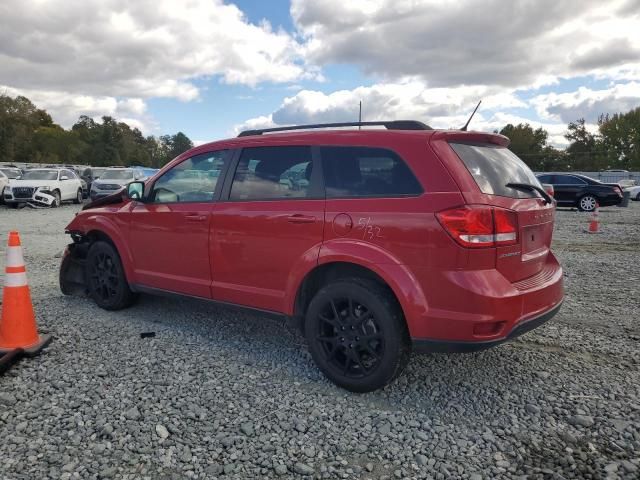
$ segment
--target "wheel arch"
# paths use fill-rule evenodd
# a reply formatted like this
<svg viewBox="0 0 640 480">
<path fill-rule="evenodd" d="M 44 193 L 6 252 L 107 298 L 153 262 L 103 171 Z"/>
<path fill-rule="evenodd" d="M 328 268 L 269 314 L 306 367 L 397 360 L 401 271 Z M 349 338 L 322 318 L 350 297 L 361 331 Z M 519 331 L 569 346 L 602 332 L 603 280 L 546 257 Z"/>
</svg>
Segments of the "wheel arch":
<svg viewBox="0 0 640 480">
<path fill-rule="evenodd" d="M 129 283 L 135 283 L 135 276 L 133 266 L 133 259 L 131 251 L 116 225 L 106 217 L 102 216 L 92 216 L 81 228 L 77 228 L 73 221 L 67 228 L 67 231 L 78 231 L 90 243 L 100 240 L 104 241 L 112 245 L 116 250 L 120 257 L 126 277 Z"/>
<path fill-rule="evenodd" d="M 427 308 L 426 300 L 423 293 L 419 287 L 417 281 L 404 265 L 396 264 L 368 264 L 357 259 L 327 259 L 308 271 L 301 281 L 295 294 L 290 310 L 296 320 L 302 325 L 304 320 L 304 315 L 313 296 L 323 286 L 338 279 L 358 277 L 372 280 L 387 288 L 397 302 L 403 314 L 407 327 L 410 333 L 411 327 L 419 318 L 423 318 Z"/>
</svg>

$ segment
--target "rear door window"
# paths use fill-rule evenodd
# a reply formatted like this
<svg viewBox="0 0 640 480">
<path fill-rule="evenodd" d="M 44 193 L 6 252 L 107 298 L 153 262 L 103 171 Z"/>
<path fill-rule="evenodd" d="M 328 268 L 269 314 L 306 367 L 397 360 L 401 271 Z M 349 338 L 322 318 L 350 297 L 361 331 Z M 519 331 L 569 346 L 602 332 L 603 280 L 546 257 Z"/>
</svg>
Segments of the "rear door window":
<svg viewBox="0 0 640 480">
<path fill-rule="evenodd" d="M 313 171 L 313 165 L 310 146 L 274 146 L 272 147 L 256 147 L 243 149 L 232 183 L 230 195 L 230 200 L 263 200 L 308 198 L 312 196 L 311 176 Z"/>
<path fill-rule="evenodd" d="M 320 147 L 324 175 L 326 194 L 327 198 L 364 197 L 390 197 L 419 195 L 423 191 L 421 186 L 405 162 L 394 152 L 386 149 L 366 147 Z"/>
<path fill-rule="evenodd" d="M 569 175 L 555 175 L 555 184 L 562 185 L 586 185 L 585 181 L 577 177 Z"/>
<path fill-rule="evenodd" d="M 509 183 L 524 183 L 541 187 L 540 183 L 533 172 L 523 161 L 507 148 L 493 145 L 483 145 L 456 143 L 450 143 L 452 148 L 463 162 L 473 177 L 481 191 L 486 194 L 515 198 L 533 198 L 539 196 L 534 192 L 518 190 L 505 186 Z"/>
</svg>

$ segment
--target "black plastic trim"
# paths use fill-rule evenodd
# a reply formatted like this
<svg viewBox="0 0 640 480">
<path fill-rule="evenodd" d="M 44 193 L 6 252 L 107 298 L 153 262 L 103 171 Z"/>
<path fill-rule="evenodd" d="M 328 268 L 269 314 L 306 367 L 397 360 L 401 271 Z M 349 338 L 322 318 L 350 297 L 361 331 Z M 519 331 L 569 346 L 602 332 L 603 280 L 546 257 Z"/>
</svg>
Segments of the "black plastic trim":
<svg viewBox="0 0 640 480">
<path fill-rule="evenodd" d="M 532 319 L 520 323 L 514 328 L 504 337 L 487 341 L 468 341 L 446 340 L 422 339 L 418 338 L 412 339 L 413 349 L 414 353 L 464 353 L 475 352 L 485 350 L 511 340 L 540 326 L 547 322 L 557 314 L 561 307 L 563 302 L 562 301 L 551 309 L 544 313 Z"/>
<path fill-rule="evenodd" d="M 138 293 L 143 293 L 172 298 L 186 298 L 198 300 L 240 310 L 260 314 L 271 318 L 284 319 L 289 319 L 290 317 L 283 313 L 236 304 L 229 302 L 220 301 L 209 298 L 180 293 L 142 285 L 138 284 L 128 284 L 131 290 Z"/>
</svg>

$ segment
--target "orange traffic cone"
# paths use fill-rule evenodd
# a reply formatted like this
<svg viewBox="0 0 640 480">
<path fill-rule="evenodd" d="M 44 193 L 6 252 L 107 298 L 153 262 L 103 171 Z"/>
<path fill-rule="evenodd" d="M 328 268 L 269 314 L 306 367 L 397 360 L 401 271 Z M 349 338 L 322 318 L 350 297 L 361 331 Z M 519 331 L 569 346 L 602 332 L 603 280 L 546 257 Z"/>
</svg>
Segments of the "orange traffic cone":
<svg viewBox="0 0 640 480">
<path fill-rule="evenodd" d="M 588 233 L 599 233 L 599 222 L 598 218 L 599 210 L 599 205 L 600 204 L 596 203 L 596 207 L 593 212 L 591 218 L 590 223 L 589 221 Z"/>
<path fill-rule="evenodd" d="M 22 349 L 26 355 L 35 355 L 51 341 L 51 335 L 38 335 L 30 293 L 27 280 L 20 239 L 18 232 L 13 231 L 9 233 L 7 254 L 6 271 L 3 293 L 2 311 L 0 319 L 0 353 L 6 353 L 16 349 Z"/>
</svg>

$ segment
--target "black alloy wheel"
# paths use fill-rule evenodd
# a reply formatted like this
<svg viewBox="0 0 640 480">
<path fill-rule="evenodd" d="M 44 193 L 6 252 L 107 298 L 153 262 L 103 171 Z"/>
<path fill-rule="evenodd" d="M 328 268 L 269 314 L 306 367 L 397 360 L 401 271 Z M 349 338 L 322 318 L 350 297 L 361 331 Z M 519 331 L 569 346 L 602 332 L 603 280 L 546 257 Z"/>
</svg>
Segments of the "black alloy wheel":
<svg viewBox="0 0 640 480">
<path fill-rule="evenodd" d="M 98 241 L 91 246 L 86 261 L 86 278 L 89 294 L 99 307 L 109 310 L 118 310 L 129 306 L 135 301 L 136 296 L 130 289 L 126 279 L 119 255 L 113 246 L 106 242 Z"/>
<path fill-rule="evenodd" d="M 307 312 L 305 327 L 305 332 L 311 353 L 319 367 L 330 380 L 342 387 L 355 392 L 368 392 L 382 387 L 391 381 L 402 371 L 408 360 L 410 351 L 407 331 L 401 311 L 394 298 L 386 288 L 375 282 L 363 279 L 346 279 L 332 283 L 320 290 L 312 300 Z"/>
</svg>

